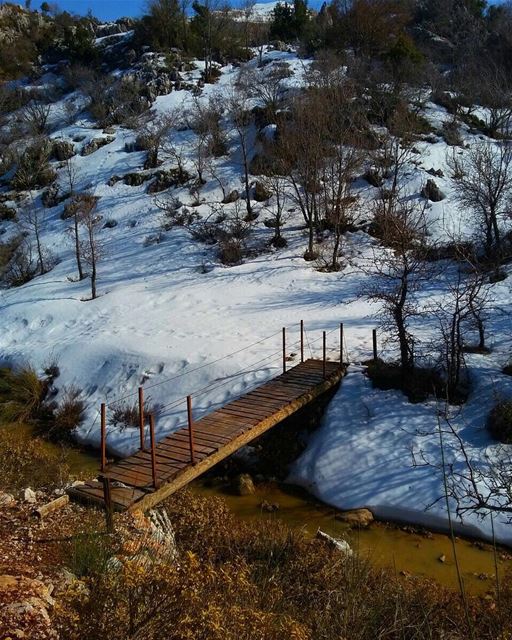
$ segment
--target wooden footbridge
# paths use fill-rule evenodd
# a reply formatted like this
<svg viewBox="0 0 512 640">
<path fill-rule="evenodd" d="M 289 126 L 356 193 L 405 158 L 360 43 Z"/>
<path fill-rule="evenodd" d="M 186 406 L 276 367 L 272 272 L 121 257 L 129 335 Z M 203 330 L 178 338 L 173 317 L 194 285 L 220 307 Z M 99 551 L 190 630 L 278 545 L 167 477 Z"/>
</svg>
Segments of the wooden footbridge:
<svg viewBox="0 0 512 640">
<path fill-rule="evenodd" d="M 135 454 L 111 464 L 106 463 L 106 405 L 101 406 L 102 460 L 101 477 L 70 489 L 69 493 L 72 498 L 101 505 L 110 513 L 114 510 L 147 510 L 207 471 L 215 465 L 339 384 L 345 372 L 343 361 L 343 325 L 340 325 L 339 356 L 334 362 L 327 359 L 326 332 L 323 332 L 323 353 L 321 359 L 304 359 L 304 326 L 300 323 L 300 364 L 287 368 L 286 332 L 282 331 L 282 373 L 215 411 L 195 421 L 193 417 L 191 396 L 187 396 L 188 424 L 158 442 L 154 441 L 154 416 L 144 416 L 143 391 L 139 389 L 140 450 Z M 145 422 L 149 420 L 150 448 L 145 447 Z"/>
</svg>

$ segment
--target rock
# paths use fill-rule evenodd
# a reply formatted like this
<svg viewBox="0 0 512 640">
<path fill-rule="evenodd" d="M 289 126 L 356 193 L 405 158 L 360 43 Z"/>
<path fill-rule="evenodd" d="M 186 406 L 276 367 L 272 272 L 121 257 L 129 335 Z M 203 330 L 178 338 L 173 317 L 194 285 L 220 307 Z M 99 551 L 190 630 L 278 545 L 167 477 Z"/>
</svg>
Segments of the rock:
<svg viewBox="0 0 512 640">
<path fill-rule="evenodd" d="M 270 503 L 266 501 L 263 501 L 260 505 L 261 510 L 266 512 L 271 513 L 275 512 L 279 510 L 280 506 L 278 503 Z"/>
<path fill-rule="evenodd" d="M 442 554 L 442 555 L 438 557 L 438 561 L 442 563 L 445 563 L 446 562 L 446 558 L 445 554 Z"/>
<path fill-rule="evenodd" d="M 4 603 L 0 610 L 0 626 L 5 638 L 35 638 L 33 631 L 37 628 L 40 633 L 36 637 L 45 638 L 50 637 L 49 633 L 51 625 L 49 610 L 56 603 L 52 597 L 53 585 L 46 585 L 42 581 L 21 576 L 0 575 L 0 600 Z"/>
<path fill-rule="evenodd" d="M 353 552 L 348 542 L 342 539 L 335 538 L 318 529 L 316 534 L 316 538 L 323 540 L 346 556 L 349 557 L 353 555 Z"/>
<path fill-rule="evenodd" d="M 87 156 L 93 153 L 102 147 L 107 145 L 111 143 L 115 140 L 115 137 L 111 136 L 107 137 L 100 137 L 92 139 L 92 140 L 83 146 L 81 153 L 82 156 Z"/>
<path fill-rule="evenodd" d="M 59 161 L 63 161 L 67 160 L 71 158 L 75 155 L 75 149 L 73 144 L 64 140 L 54 140 L 52 148 L 52 157 Z"/>
<path fill-rule="evenodd" d="M 375 187 L 380 188 L 383 184 L 383 179 L 377 170 L 373 169 L 368 169 L 362 176 L 369 184 Z"/>
<path fill-rule="evenodd" d="M 437 169 L 437 170 L 432 167 L 426 172 L 433 176 L 442 178 L 444 177 L 444 173 L 441 169 Z"/>
<path fill-rule="evenodd" d="M 37 500 L 36 493 L 29 487 L 24 490 L 24 501 L 30 504 L 33 504 L 37 502 Z"/>
<path fill-rule="evenodd" d="M 128 186 L 140 186 L 146 181 L 152 178 L 152 174 L 144 173 L 133 172 L 124 175 L 123 180 L 124 184 Z"/>
<path fill-rule="evenodd" d="M 261 202 L 269 200 L 273 195 L 271 191 L 263 184 L 259 181 L 256 181 L 254 185 L 254 190 L 253 197 L 257 202 Z"/>
<path fill-rule="evenodd" d="M 16 503 L 15 498 L 11 494 L 0 492 L 0 507 L 10 507 L 15 505 Z"/>
<path fill-rule="evenodd" d="M 434 180 L 428 179 L 426 184 L 423 188 L 421 192 L 422 196 L 433 202 L 438 202 L 444 200 L 446 196 L 444 194 L 437 185 Z"/>
<path fill-rule="evenodd" d="M 228 204 L 236 202 L 240 198 L 240 194 L 238 190 L 234 190 L 225 196 L 223 200 L 223 204 Z"/>
<path fill-rule="evenodd" d="M 255 489 L 253 481 L 249 474 L 240 474 L 235 478 L 233 483 L 233 487 L 238 496 L 242 496 L 251 495 L 255 493 Z"/>
<path fill-rule="evenodd" d="M 353 527 L 359 527 L 363 528 L 368 526 L 372 522 L 374 521 L 374 517 L 371 511 L 365 508 L 357 509 L 340 512 L 336 514 L 335 519 L 348 524 Z"/>
</svg>

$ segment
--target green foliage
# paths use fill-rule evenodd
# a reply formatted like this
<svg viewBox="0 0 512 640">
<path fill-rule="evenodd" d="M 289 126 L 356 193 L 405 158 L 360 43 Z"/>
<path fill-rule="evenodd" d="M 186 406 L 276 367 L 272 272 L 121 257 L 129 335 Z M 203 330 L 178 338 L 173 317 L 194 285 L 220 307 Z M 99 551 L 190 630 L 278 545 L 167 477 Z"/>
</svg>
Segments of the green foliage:
<svg viewBox="0 0 512 640">
<path fill-rule="evenodd" d="M 90 534 L 84 533 L 74 537 L 70 545 L 67 555 L 66 563 L 70 571 L 79 578 L 83 578 L 89 576 L 99 576 L 106 572 L 108 564 L 114 553 L 113 543 L 110 539 L 101 534 Z"/>
<path fill-rule="evenodd" d="M 488 417 L 487 428 L 495 439 L 505 444 L 512 444 L 512 400 L 506 400 L 498 403 L 491 411 Z"/>
<path fill-rule="evenodd" d="M 149 45 L 154 51 L 169 51 L 174 48 L 186 47 L 188 30 L 187 19 L 178 0 L 151 0 L 148 4 L 148 13 L 136 24 L 134 41 L 137 46 Z"/>
<path fill-rule="evenodd" d="M 305 34 L 310 20 L 310 17 L 307 5 L 307 0 L 294 0 L 293 5 L 286 2 L 283 4 L 280 2 L 276 5 L 272 13 L 272 21 L 270 27 L 270 37 L 278 40 L 291 41 L 302 38 Z"/>
</svg>

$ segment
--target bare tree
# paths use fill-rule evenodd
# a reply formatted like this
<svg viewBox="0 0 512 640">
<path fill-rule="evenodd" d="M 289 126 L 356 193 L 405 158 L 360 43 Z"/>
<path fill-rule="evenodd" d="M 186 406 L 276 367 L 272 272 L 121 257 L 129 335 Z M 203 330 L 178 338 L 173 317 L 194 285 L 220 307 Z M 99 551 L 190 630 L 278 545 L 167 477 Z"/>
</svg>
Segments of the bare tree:
<svg viewBox="0 0 512 640">
<path fill-rule="evenodd" d="M 362 294 L 368 299 L 380 303 L 384 328 L 389 332 L 399 348 L 401 368 L 404 376 L 413 370 L 415 363 L 414 337 L 410 329 L 411 320 L 421 314 L 419 294 L 425 283 L 432 276 L 432 268 L 424 259 L 425 220 L 424 209 L 413 200 L 404 198 L 396 206 L 392 216 L 387 213 L 388 234 L 394 238 L 392 248 L 375 248 L 371 260 L 363 267 L 370 279 L 368 287 Z"/>
<path fill-rule="evenodd" d="M 29 202 L 20 212 L 19 219 L 19 223 L 23 231 L 27 232 L 33 237 L 36 249 L 38 269 L 40 275 L 49 272 L 54 265 L 54 261 L 48 249 L 43 245 L 41 235 L 44 230 L 46 220 L 45 209 L 38 207 L 32 197 Z"/>
<path fill-rule="evenodd" d="M 499 222 L 504 219 L 509 210 L 512 182 L 512 145 L 507 142 L 494 143 L 486 142 L 479 142 L 472 145 L 468 151 L 461 154 L 454 152 L 447 156 L 447 163 L 452 172 L 452 178 L 457 196 L 462 206 L 472 212 L 483 235 L 483 243 L 487 257 L 502 257 L 502 235 Z"/>
<path fill-rule="evenodd" d="M 257 78 L 252 77 L 250 84 L 252 93 L 262 104 L 269 122 L 275 122 L 277 114 L 283 100 L 285 89 L 284 81 L 292 75 L 289 65 L 286 63 L 278 63 L 262 69 Z"/>
<path fill-rule="evenodd" d="M 247 216 L 252 218 L 252 211 L 250 185 L 250 162 L 252 158 L 255 134 L 252 126 L 253 122 L 253 118 L 250 108 L 250 99 L 249 94 L 243 85 L 238 84 L 229 99 L 229 115 L 238 138 L 243 172 L 242 180 L 245 192 Z"/>
<path fill-rule="evenodd" d="M 80 236 L 79 232 L 80 222 L 80 197 L 75 198 L 75 187 L 77 179 L 77 169 L 75 164 L 71 158 L 67 158 L 64 162 L 64 173 L 66 186 L 69 190 L 70 202 L 67 208 L 71 213 L 73 220 L 73 226 L 71 229 L 73 240 L 79 280 L 83 280 L 85 277 L 82 262 Z"/>
<path fill-rule="evenodd" d="M 270 222 L 274 231 L 274 236 L 270 243 L 277 248 L 286 246 L 287 242 L 282 235 L 282 228 L 286 218 L 286 212 L 285 208 L 288 200 L 287 181 L 285 177 L 277 174 L 263 178 L 263 184 L 265 189 L 273 195 L 272 202 L 268 204 L 264 207 L 269 213 L 271 217 Z"/>
<path fill-rule="evenodd" d="M 81 251 L 84 259 L 90 268 L 91 294 L 91 299 L 97 298 L 97 264 L 101 257 L 102 253 L 102 248 L 98 236 L 98 232 L 101 222 L 101 216 L 98 215 L 96 210 L 98 198 L 90 194 L 84 193 L 80 197 L 79 219 L 86 232 L 86 239 L 81 246 Z"/>
<path fill-rule="evenodd" d="M 137 141 L 140 146 L 147 150 L 148 154 L 144 167 L 147 169 L 159 167 L 159 155 L 160 151 L 171 144 L 170 137 L 171 132 L 178 122 L 178 113 L 174 110 L 161 114 L 157 114 L 150 112 L 141 118 L 137 130 Z"/>
</svg>

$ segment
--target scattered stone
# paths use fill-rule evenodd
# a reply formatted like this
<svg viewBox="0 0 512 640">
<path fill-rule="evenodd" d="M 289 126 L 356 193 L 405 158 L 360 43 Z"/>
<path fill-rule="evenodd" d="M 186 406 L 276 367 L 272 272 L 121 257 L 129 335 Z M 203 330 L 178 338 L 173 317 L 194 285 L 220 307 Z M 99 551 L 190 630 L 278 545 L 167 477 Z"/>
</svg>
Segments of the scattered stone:
<svg viewBox="0 0 512 640">
<path fill-rule="evenodd" d="M 437 169 L 437 170 L 432 167 L 426 172 L 429 174 L 436 177 L 442 178 L 444 177 L 444 173 L 441 169 Z"/>
<path fill-rule="evenodd" d="M 280 506 L 278 503 L 270 503 L 266 501 L 263 501 L 260 505 L 261 510 L 266 512 L 271 513 L 275 512 L 279 510 Z"/>
<path fill-rule="evenodd" d="M 7 507 L 14 506 L 16 503 L 14 496 L 10 494 L 2 492 L 0 492 L 0 507 Z"/>
<path fill-rule="evenodd" d="M 316 534 L 316 538 L 323 540 L 333 547 L 338 550 L 346 556 L 349 557 L 353 555 L 353 552 L 348 542 L 342 539 L 335 538 L 324 532 L 319 529 Z"/>
<path fill-rule="evenodd" d="M 370 523 L 374 521 L 374 517 L 371 511 L 365 508 L 357 509 L 340 512 L 336 514 L 335 518 L 340 521 L 348 524 L 352 527 L 358 527 L 363 528 L 367 527 Z"/>
<path fill-rule="evenodd" d="M 234 479 L 233 486 L 234 491 L 235 490 L 236 494 L 242 496 L 251 495 L 255 493 L 255 489 L 253 481 L 249 474 L 240 474 Z"/>
<path fill-rule="evenodd" d="M 119 223 L 115 220 L 111 219 L 111 220 L 106 221 L 104 225 L 103 224 L 103 228 L 107 228 L 110 229 L 116 227 L 118 224 Z"/>
<path fill-rule="evenodd" d="M 29 487 L 24 490 L 24 501 L 30 504 L 33 504 L 37 502 L 37 500 L 36 493 Z"/>
<path fill-rule="evenodd" d="M 428 179 L 426 184 L 421 191 L 421 195 L 429 200 L 433 202 L 438 202 L 444 200 L 446 196 L 444 194 L 437 185 L 434 180 Z"/>
<path fill-rule="evenodd" d="M 442 554 L 442 555 L 438 557 L 438 561 L 442 563 L 445 563 L 446 562 L 446 558 L 445 554 Z"/>
</svg>

